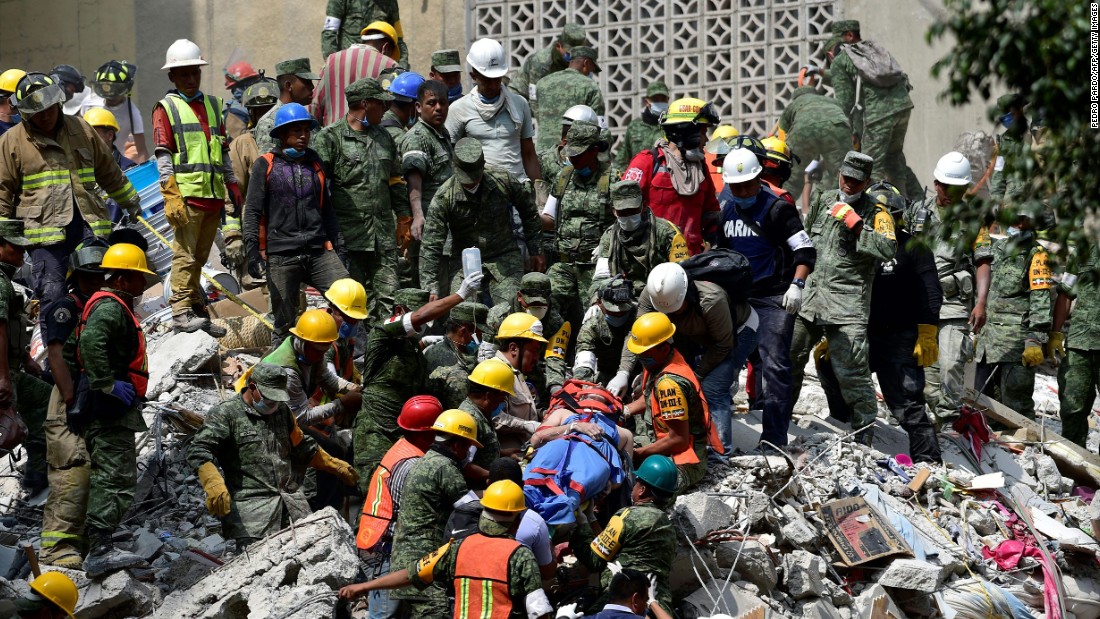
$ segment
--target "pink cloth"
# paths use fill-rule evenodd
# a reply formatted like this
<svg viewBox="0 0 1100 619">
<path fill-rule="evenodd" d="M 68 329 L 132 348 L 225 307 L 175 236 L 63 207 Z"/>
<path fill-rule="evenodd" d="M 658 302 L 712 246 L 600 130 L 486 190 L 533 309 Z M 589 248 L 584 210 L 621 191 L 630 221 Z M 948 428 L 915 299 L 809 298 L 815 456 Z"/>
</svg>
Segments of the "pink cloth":
<svg viewBox="0 0 1100 619">
<path fill-rule="evenodd" d="M 327 58 L 315 90 L 311 113 L 324 127 L 343 118 L 347 111 L 345 88 L 352 83 L 366 77 L 377 77 L 385 69 L 397 65 L 394 61 L 371 47 L 364 45 L 354 45 L 349 48 L 332 54 Z"/>
<path fill-rule="evenodd" d="M 960 411 L 960 416 L 953 424 L 952 428 L 968 439 L 973 453 L 980 462 L 983 445 L 989 441 L 992 433 L 984 416 L 981 412 L 968 406 L 963 406 Z"/>
<path fill-rule="evenodd" d="M 1017 540 L 1007 540 L 998 545 L 995 549 L 983 548 L 982 552 L 985 559 L 992 558 L 1001 570 L 1009 570 L 1016 569 L 1023 557 L 1034 557 L 1039 563 L 1043 572 L 1044 581 L 1043 592 L 1046 615 L 1047 619 L 1058 619 L 1060 607 L 1055 576 L 1052 565 L 1048 562 L 1046 557 L 1034 544 L 1034 539 L 1029 537 L 1028 542 Z"/>
</svg>

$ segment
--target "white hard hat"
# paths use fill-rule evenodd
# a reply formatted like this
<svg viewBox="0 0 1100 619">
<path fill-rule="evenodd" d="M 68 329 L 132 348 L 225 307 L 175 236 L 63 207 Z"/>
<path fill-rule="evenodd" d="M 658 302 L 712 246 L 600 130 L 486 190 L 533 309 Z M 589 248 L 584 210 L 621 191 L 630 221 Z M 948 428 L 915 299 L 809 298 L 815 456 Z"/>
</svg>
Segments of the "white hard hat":
<svg viewBox="0 0 1100 619">
<path fill-rule="evenodd" d="M 166 62 L 162 69 L 167 70 L 172 68 L 190 66 L 204 66 L 209 64 L 202 58 L 200 48 L 193 42 L 187 39 L 178 39 L 167 49 L 166 56 Z"/>
<path fill-rule="evenodd" d="M 472 44 L 466 58 L 467 64 L 483 76 L 491 79 L 504 77 L 508 69 L 508 65 L 503 46 L 497 40 L 482 38 Z"/>
<path fill-rule="evenodd" d="M 562 126 L 570 126 L 575 122 L 580 121 L 589 122 L 593 124 L 599 124 L 598 116 L 592 108 L 586 105 L 580 104 L 568 108 L 562 115 Z"/>
<path fill-rule="evenodd" d="M 953 151 L 946 154 L 940 158 L 934 171 L 934 175 L 935 179 L 944 184 L 961 186 L 968 185 L 972 182 L 971 167 L 969 160 L 961 153 Z"/>
<path fill-rule="evenodd" d="M 749 148 L 734 148 L 724 157 L 722 169 L 722 179 L 727 184 L 733 184 L 745 182 L 754 179 L 761 173 L 763 168 L 756 155 Z"/>
<path fill-rule="evenodd" d="M 685 270 L 677 263 L 668 262 L 659 264 L 653 268 L 648 277 L 646 287 L 654 307 L 657 311 L 668 314 L 678 311 L 682 307 L 687 294 L 688 284 L 688 278 Z"/>
</svg>

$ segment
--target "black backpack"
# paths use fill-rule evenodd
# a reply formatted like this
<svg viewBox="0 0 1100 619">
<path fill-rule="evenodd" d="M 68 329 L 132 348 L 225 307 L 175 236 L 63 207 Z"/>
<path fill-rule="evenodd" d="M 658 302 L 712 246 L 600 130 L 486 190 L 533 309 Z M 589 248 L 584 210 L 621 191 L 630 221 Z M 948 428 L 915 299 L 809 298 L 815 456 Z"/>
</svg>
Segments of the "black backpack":
<svg viewBox="0 0 1100 619">
<path fill-rule="evenodd" d="M 684 269 L 690 281 L 704 281 L 718 285 L 727 293 L 731 306 L 736 303 L 747 301 L 751 295 L 753 279 L 752 267 L 748 259 L 740 253 L 730 249 L 715 248 L 693 256 L 679 263 Z"/>
</svg>

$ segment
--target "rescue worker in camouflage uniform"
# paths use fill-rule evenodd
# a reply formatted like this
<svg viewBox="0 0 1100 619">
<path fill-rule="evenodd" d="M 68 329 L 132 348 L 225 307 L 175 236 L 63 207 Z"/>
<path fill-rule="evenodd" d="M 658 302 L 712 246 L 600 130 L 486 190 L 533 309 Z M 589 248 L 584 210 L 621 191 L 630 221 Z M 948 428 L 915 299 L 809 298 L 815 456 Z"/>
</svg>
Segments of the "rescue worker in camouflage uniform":
<svg viewBox="0 0 1100 619">
<path fill-rule="evenodd" d="M 828 343 L 831 360 L 846 402 L 852 413 L 851 426 L 855 429 L 868 427 L 855 436 L 858 441 L 869 446 L 873 436 L 873 424 L 878 410 L 869 366 L 867 327 L 870 308 L 871 283 L 877 262 L 891 260 L 897 252 L 893 217 L 885 206 L 873 202 L 863 193 L 870 184 L 874 159 L 852 150 L 845 157 L 839 173 L 840 188 L 815 192 L 805 224 L 816 251 L 816 267 L 806 280 L 802 306 L 795 322 L 791 353 L 792 369 L 792 402 L 797 402 L 807 362 L 812 350 L 824 336 Z"/>
<path fill-rule="evenodd" d="M 462 468 L 472 449 L 481 447 L 477 434 L 476 421 L 467 413 L 457 410 L 446 410 L 437 417 L 432 427 L 436 434 L 435 440 L 425 455 L 412 466 L 404 486 L 401 507 L 394 532 L 391 559 L 391 574 L 406 569 L 413 571 L 418 560 L 445 543 L 445 525 L 456 501 L 469 490 L 462 473 Z M 389 598 L 403 600 L 407 603 L 408 616 L 425 619 L 444 619 L 450 616 L 446 589 L 439 582 L 423 590 L 401 589 L 392 592 Z"/>
<path fill-rule="evenodd" d="M 429 80 L 436 81 L 445 85 L 446 99 L 451 104 L 463 96 L 462 85 L 463 71 L 459 51 L 455 49 L 434 50 L 431 55 L 429 76 Z"/>
<path fill-rule="evenodd" d="M 668 111 L 670 92 L 667 86 L 663 80 L 658 79 L 647 84 L 646 91 L 643 101 L 644 107 L 639 117 L 630 120 L 616 154 L 616 162 L 620 168 L 626 168 L 635 155 L 641 151 L 653 148 L 658 140 L 664 136 L 660 126 L 660 117 Z"/>
<path fill-rule="evenodd" d="M 524 372 L 534 386 L 537 402 L 544 406 L 549 403 L 549 398 L 562 386 L 567 378 L 568 363 L 573 359 L 573 346 L 574 323 L 566 319 L 552 296 L 552 283 L 550 277 L 542 273 L 526 273 L 521 280 L 520 289 L 515 298 L 508 302 L 498 304 L 490 309 L 487 321 L 489 339 L 501 337 L 502 323 L 513 313 L 527 313 L 540 321 L 549 342 L 543 359 L 533 372 Z"/>
<path fill-rule="evenodd" d="M 275 123 L 275 116 L 279 108 L 288 103 L 297 103 L 309 107 L 313 98 L 316 81 L 320 79 L 319 75 L 312 72 L 309 58 L 298 58 L 281 61 L 276 66 L 276 77 L 279 87 L 279 98 L 271 108 L 255 122 L 253 133 L 260 155 L 269 152 L 279 145 L 278 140 L 270 135 Z"/>
<path fill-rule="evenodd" d="M 860 23 L 855 20 L 844 20 L 832 23 L 833 38 L 827 46 L 832 63 L 827 72 L 826 83 L 834 89 L 834 98 L 848 115 L 852 127 L 860 142 L 860 150 L 876 162 L 873 180 L 887 180 L 902 190 L 909 199 L 915 199 L 923 194 L 922 186 L 906 162 L 904 144 L 913 104 L 909 94 L 911 87 L 907 75 L 898 68 L 892 57 L 874 41 L 863 41 L 860 36 Z M 869 76 L 860 68 L 868 64 L 867 57 L 875 65 L 890 64 L 897 70 L 886 76 Z"/>
<path fill-rule="evenodd" d="M 349 274 L 366 287 L 370 309 L 368 321 L 376 325 L 391 313 L 394 292 L 397 288 L 396 253 L 398 246 L 405 247 L 410 239 L 413 220 L 422 218 L 422 214 L 411 212 L 405 181 L 400 174 L 396 146 L 392 138 L 379 126 L 387 102 L 394 98 L 375 78 L 363 78 L 349 85 L 345 91 L 349 107 L 346 117 L 318 132 L 314 146 L 332 180 L 332 201 L 347 250 Z"/>
<path fill-rule="evenodd" d="M 944 296 L 939 318 L 938 345 L 939 354 L 936 363 L 926 369 L 925 397 L 935 419 L 940 422 L 957 417 L 964 388 L 973 386 L 965 384 L 965 368 L 973 353 L 973 338 L 979 336 L 986 321 L 987 303 L 991 279 L 992 244 L 987 226 L 980 224 L 980 217 L 963 218 L 964 213 L 974 210 L 964 200 L 972 181 L 970 163 L 962 153 L 950 152 L 941 157 L 934 171 L 935 195 L 913 203 L 908 208 L 904 219 L 913 236 L 924 241 L 934 254 L 939 280 Z"/>
<path fill-rule="evenodd" d="M 569 159 L 562 154 L 570 127 L 576 122 L 582 121 L 598 125 L 598 118 L 594 110 L 586 105 L 576 105 L 567 109 L 561 116 L 561 129 L 560 140 L 556 141 L 553 145 L 538 152 L 538 157 L 542 178 L 540 182 L 536 182 L 536 193 L 541 183 L 545 188 L 547 195 L 536 195 L 536 206 L 544 206 L 550 188 L 552 187 L 562 169 L 569 164 Z M 548 245 L 552 245 L 553 239 L 551 234 Z"/>
<path fill-rule="evenodd" d="M 380 78 L 384 87 L 394 96 L 383 118 L 381 125 L 391 137 L 395 145 L 399 169 L 405 179 L 400 143 L 411 127 L 418 122 L 416 114 L 419 87 L 426 81 L 424 77 L 414 72 L 399 72 L 393 79 Z M 424 220 L 422 208 L 414 209 L 410 198 L 410 207 L 413 217 L 408 234 L 401 239 L 405 244 L 398 244 L 396 256 L 396 273 L 399 287 L 419 287 L 419 240 L 422 233 Z M 417 229 L 414 233 L 411 226 L 414 221 L 417 225 Z M 412 251 L 415 244 L 417 251 Z M 422 207 L 422 202 L 416 205 Z"/>
<path fill-rule="evenodd" d="M 534 53 L 525 60 L 519 72 L 512 77 L 508 87 L 528 101 L 532 114 L 537 114 L 537 85 L 540 80 L 550 74 L 567 68 L 571 59 L 571 51 L 573 47 L 587 45 L 585 30 L 581 25 L 567 22 L 560 37 L 549 46 Z"/>
<path fill-rule="evenodd" d="M 362 493 L 368 490 L 363 486 L 386 452 L 401 435 L 396 420 L 402 406 L 410 397 L 421 393 L 427 375 L 426 364 L 420 349 L 419 338 L 429 323 L 444 316 L 461 302 L 476 295 L 481 284 L 482 273 L 472 273 L 464 279 L 455 294 L 431 302 L 426 291 L 415 289 L 400 289 L 395 295 L 394 314 L 383 323 L 372 327 L 364 352 L 363 371 L 362 407 L 355 419 L 354 436 L 354 463 L 360 474 Z"/>
<path fill-rule="evenodd" d="M 409 66 L 409 50 L 404 39 L 397 0 L 327 0 L 326 15 L 321 35 L 322 56 L 327 59 L 329 55 L 361 42 L 361 35 L 364 28 L 373 23 L 379 21 L 392 25 L 398 38 L 397 44 L 401 66 L 407 70 Z"/>
<path fill-rule="evenodd" d="M 345 586 L 340 591 L 340 598 L 351 599 L 372 591 L 412 586 L 423 591 L 444 591 L 452 587 L 456 592 L 454 606 L 449 608 L 445 596 L 441 604 L 413 604 L 411 610 L 425 610 L 428 614 L 413 614 L 424 619 L 441 619 L 449 617 L 497 617 L 541 619 L 554 612 L 542 587 L 538 564 L 532 550 L 514 539 L 521 521 L 520 515 L 526 510 L 522 488 L 512 480 L 502 480 L 490 485 L 481 499 L 482 511 L 478 524 L 478 532 L 457 541 L 451 541 L 410 563 L 404 568 L 368 582 Z"/>
<path fill-rule="evenodd" d="M 485 485 L 493 462 L 502 455 L 514 455 L 519 453 L 519 448 L 502 449 L 494 423 L 495 417 L 500 414 L 507 399 L 515 395 L 513 367 L 499 359 L 491 358 L 478 363 L 469 374 L 463 387 L 465 395 L 457 408 L 470 414 L 476 422 L 479 440 L 482 444 L 471 463 L 464 468 L 464 474 L 471 487 L 480 488 Z"/>
<path fill-rule="evenodd" d="M 690 256 L 686 242 L 680 230 L 672 223 L 655 215 L 643 202 L 642 190 L 638 182 L 633 180 L 623 180 L 613 184 L 610 189 L 613 212 L 615 221 L 603 232 L 596 255 L 596 265 L 593 272 L 593 283 L 597 284 L 616 275 L 623 275 L 633 282 L 635 299 L 640 296 L 649 274 L 656 265 L 666 262 L 681 262 Z"/>
<path fill-rule="evenodd" d="M 85 442 L 91 464 L 86 530 L 90 550 L 82 564 L 88 578 L 97 579 L 109 572 L 142 564 L 142 557 L 114 548 L 112 536 L 133 503 L 137 482 L 137 453 L 135 433 L 148 431 L 142 412 L 148 378 L 145 339 L 139 320 L 133 312 L 134 301 L 145 291 L 145 275 L 157 276 L 147 266 L 144 252 L 137 246 L 121 243 L 109 247 L 100 264 L 105 273 L 105 287 L 90 298 L 83 310 L 80 325 L 66 343 L 64 355 L 71 376 L 84 375 L 80 381 L 87 380 L 87 400 L 79 411 L 70 408 L 67 414 L 68 422 L 77 427 Z"/>
<path fill-rule="evenodd" d="M 419 211 L 426 219 L 429 206 L 443 183 L 452 176 L 453 147 L 445 125 L 449 106 L 446 86 L 440 81 L 426 80 L 417 89 L 417 122 L 397 143 L 401 171 L 406 180 L 410 207 L 413 212 Z M 414 217 L 410 231 L 412 238 L 405 257 L 409 269 L 407 273 L 398 271 L 404 287 L 420 287 L 420 250 L 424 229 L 424 219 L 418 220 Z M 441 257 L 442 271 L 449 271 L 450 248 L 446 243 Z M 450 284 L 449 279 L 437 282 L 441 295 L 449 294 Z"/>
<path fill-rule="evenodd" d="M 458 284 L 460 264 L 451 264 L 449 273 L 441 272 L 441 258 L 446 240 L 450 236 L 455 254 L 468 247 L 480 248 L 483 271 L 488 275 L 488 293 L 494 304 L 512 301 L 519 288 L 519 281 L 524 271 L 524 259 L 517 245 L 512 242 L 512 208 L 519 214 L 524 238 L 533 271 L 544 271 L 545 264 L 539 243 L 541 224 L 529 188 L 505 171 L 486 166 L 481 144 L 475 138 L 462 138 L 454 147 L 454 175 L 440 186 L 429 207 L 421 250 L 421 282 L 434 298 L 442 293 L 438 283 L 443 277 L 452 280 L 452 288 Z"/>
<path fill-rule="evenodd" d="M 845 155 L 852 146 L 852 127 L 847 115 L 836 99 L 820 94 L 816 86 L 806 85 L 795 89 L 779 120 L 779 128 L 786 133 L 786 145 L 801 158 L 793 164 L 787 187 L 797 204 L 801 206 L 806 170 L 811 161 L 818 160 L 822 178 L 831 180 L 837 176 Z"/>
<path fill-rule="evenodd" d="M 350 465 L 331 456 L 301 431 L 287 403 L 290 399 L 287 389 L 288 376 L 282 367 L 261 361 L 251 371 L 246 387 L 229 400 L 219 404 L 206 413 L 203 425 L 195 434 L 187 451 L 187 462 L 195 470 L 206 497 L 206 505 L 208 512 L 221 519 L 225 535 L 235 539 L 238 548 L 242 548 L 307 516 L 311 511 L 294 472 L 294 462 L 309 463 L 310 467 L 333 474 L 341 479 L 345 485 L 353 486 L 359 477 Z"/>
<path fill-rule="evenodd" d="M 610 146 L 601 139 L 599 127 L 590 123 L 578 122 L 572 125 L 562 154 L 569 158 L 570 164 L 561 171 L 550 192 L 550 197 L 542 211 L 542 221 L 544 229 L 555 231 L 557 261 L 548 271 L 554 303 L 572 325 L 579 325 L 585 308 L 589 307 L 595 265 L 591 257 L 598 248 L 601 235 L 614 221 L 610 188 L 620 174 L 610 163 L 601 163 L 596 157 Z"/>
<path fill-rule="evenodd" d="M 1023 110 L 1029 102 L 1021 95 L 1013 92 L 997 98 L 997 108 L 1001 112 L 996 121 L 1006 129 L 996 136 L 995 157 L 989 185 L 990 201 L 994 204 L 994 208 L 1004 208 L 1024 199 L 1028 189 L 1025 183 L 1020 182 L 1018 175 L 1012 173 L 1015 167 L 1022 165 L 1027 160 L 1032 141 L 1028 121 Z"/>
<path fill-rule="evenodd" d="M 1100 247 L 1079 245 L 1075 263 L 1060 281 L 1060 293 L 1055 303 L 1048 355 L 1055 360 L 1061 360 L 1058 378 L 1060 411 L 1063 437 L 1085 448 L 1089 430 L 1088 422 L 1100 383 Z M 1075 303 L 1067 335 L 1062 332 L 1070 313 L 1071 303 Z"/>
<path fill-rule="evenodd" d="M 601 587 L 606 590 L 613 576 L 612 561 L 620 567 L 653 575 L 656 580 L 656 600 L 667 614 L 672 612 L 672 594 L 670 579 L 677 547 L 677 535 L 667 512 L 677 491 L 677 468 L 670 457 L 654 454 L 643 461 L 635 473 L 636 481 L 631 491 L 631 506 L 618 510 L 598 536 L 595 536 L 587 519 L 579 521 L 570 541 L 570 545 L 580 563 L 594 571 L 601 571 L 600 578 Z"/>
<path fill-rule="evenodd" d="M 44 427 L 51 395 L 50 385 L 41 379 L 42 370 L 29 354 L 30 336 L 28 329 L 31 321 L 25 310 L 26 298 L 23 292 L 16 290 L 11 279 L 22 264 L 25 248 L 32 243 L 24 235 L 24 223 L 18 219 L 0 219 L 0 352 L 0 408 L 24 421 L 28 435 L 23 444 L 27 452 L 27 461 L 24 466 L 21 485 L 29 494 L 36 494 L 48 486 L 47 445 Z"/>
<path fill-rule="evenodd" d="M 63 354 L 65 343 L 76 328 L 87 300 L 103 286 L 104 280 L 100 263 L 107 247 L 91 246 L 75 251 L 70 261 L 69 294 L 43 308 L 43 340 L 47 348 L 48 368 L 53 385 L 44 426 L 50 491 L 43 509 L 40 561 L 45 564 L 72 569 L 82 569 L 81 551 L 84 541 L 84 526 L 87 509 L 90 468 L 88 453 L 83 438 L 67 425 L 66 408 L 75 401 L 74 377 L 70 373 Z"/>
<path fill-rule="evenodd" d="M 452 309 L 447 321 L 446 335 L 423 350 L 423 354 L 427 364 L 428 377 L 425 386 L 426 390 L 440 399 L 447 408 L 457 408 L 466 396 L 466 381 L 470 372 L 477 363 L 477 352 L 487 330 L 486 322 L 489 311 L 488 307 L 475 301 L 461 303 Z"/>
<path fill-rule="evenodd" d="M 1051 273 L 1046 250 L 1038 243 L 1031 216 L 1020 215 L 1015 225 L 1008 227 L 1008 236 L 992 243 L 992 279 L 987 308 L 987 323 L 976 343 L 976 358 L 975 387 L 1023 415 L 1034 419 L 1034 403 L 1033 396 L 1036 368 L 1043 363 L 1052 323 Z"/>
<path fill-rule="evenodd" d="M 597 295 L 596 312 L 589 311 L 577 335 L 575 360 L 573 367 L 573 378 L 606 385 L 614 376 L 618 369 L 619 357 L 634 321 L 637 305 L 632 283 L 621 274 L 600 283 Z"/>
<path fill-rule="evenodd" d="M 537 86 L 543 93 L 538 109 L 536 120 L 540 128 L 536 141 L 536 149 L 541 152 L 557 144 L 558 138 L 555 129 L 566 110 L 576 105 L 585 105 L 596 111 L 598 125 L 606 127 L 604 100 L 595 76 L 601 72 L 598 62 L 598 54 L 594 48 L 583 45 L 573 47 L 568 65 L 564 70 L 551 73 L 539 80 Z"/>
</svg>

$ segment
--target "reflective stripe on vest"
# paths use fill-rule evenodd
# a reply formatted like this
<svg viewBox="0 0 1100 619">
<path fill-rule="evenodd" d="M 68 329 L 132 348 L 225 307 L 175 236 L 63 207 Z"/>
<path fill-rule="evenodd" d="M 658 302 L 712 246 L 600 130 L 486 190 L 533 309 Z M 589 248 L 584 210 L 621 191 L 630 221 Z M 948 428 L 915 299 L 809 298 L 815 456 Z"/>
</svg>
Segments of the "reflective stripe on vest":
<svg viewBox="0 0 1100 619">
<path fill-rule="evenodd" d="M 672 359 L 660 372 L 654 380 L 654 385 L 660 379 L 660 375 L 668 374 L 680 377 L 690 382 L 697 393 L 702 406 L 705 426 L 708 440 L 708 445 L 720 454 L 725 452 L 715 427 L 711 422 L 708 405 L 699 382 L 694 372 L 678 351 L 673 350 Z M 684 450 L 672 456 L 673 461 L 678 465 L 698 464 L 700 461 L 694 450 L 695 437 L 689 434 L 689 441 Z M 655 386 L 650 396 L 650 406 L 655 416 L 659 408 L 659 404 Z M 658 440 L 666 436 L 668 432 L 660 432 L 654 423 L 654 431 Z M 643 384 L 649 384 L 649 371 L 646 369 L 643 379 Z"/>
<path fill-rule="evenodd" d="M 457 552 L 454 577 L 455 607 L 452 616 L 456 619 L 509 619 L 513 606 L 513 601 L 509 593 L 509 566 L 512 555 L 522 546 L 517 540 L 504 537 L 492 537 L 476 532 L 461 542 Z"/>
<path fill-rule="evenodd" d="M 109 220 L 96 220 L 89 223 L 90 228 L 94 235 L 101 237 L 105 237 L 109 236 L 113 228 L 112 222 Z"/>
<path fill-rule="evenodd" d="M 168 94 L 160 103 L 169 115 L 177 150 L 172 156 L 175 177 L 182 196 L 200 198 L 226 198 L 223 172 L 223 155 L 221 129 L 221 99 L 203 94 L 210 134 L 208 138 L 197 116 L 188 103 L 176 94 Z"/>
<path fill-rule="evenodd" d="M 102 301 L 106 299 L 114 300 L 122 307 L 133 322 L 137 333 L 138 345 L 135 355 L 128 365 L 127 371 L 128 377 L 138 397 L 145 398 L 149 376 L 146 353 L 146 342 L 140 321 L 129 307 L 119 296 L 105 290 L 101 290 L 93 294 L 86 303 L 83 310 L 77 333 L 78 340 L 93 309 Z M 77 348 L 77 361 L 83 367 Z"/>
<path fill-rule="evenodd" d="M 422 457 L 425 453 L 402 437 L 388 450 L 378 467 L 373 472 L 365 501 L 363 507 L 356 542 L 358 549 L 370 551 L 380 551 L 382 542 L 392 539 L 392 529 L 396 516 L 394 509 L 390 484 L 392 472 L 398 465 L 407 460 Z"/>
</svg>

